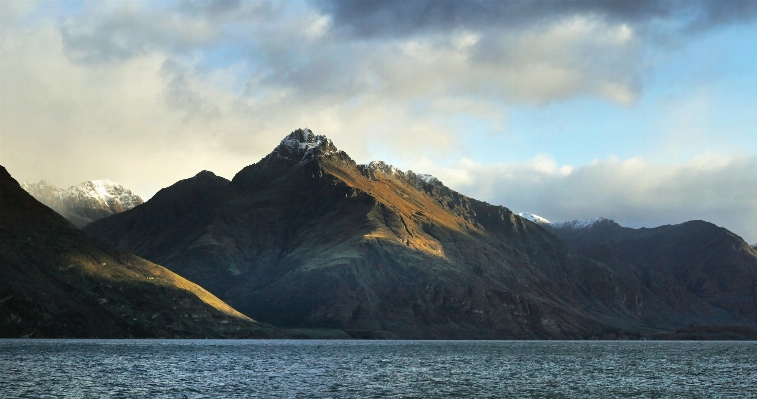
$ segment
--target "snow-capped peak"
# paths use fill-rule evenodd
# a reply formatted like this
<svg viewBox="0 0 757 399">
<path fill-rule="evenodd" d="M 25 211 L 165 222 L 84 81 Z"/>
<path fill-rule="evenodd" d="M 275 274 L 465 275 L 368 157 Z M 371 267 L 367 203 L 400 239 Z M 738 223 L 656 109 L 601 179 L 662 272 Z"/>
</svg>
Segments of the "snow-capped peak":
<svg viewBox="0 0 757 399">
<path fill-rule="evenodd" d="M 564 222 L 555 223 L 551 223 L 551 227 L 561 229 L 569 229 L 574 230 L 586 228 L 590 227 L 607 219 L 600 217 L 596 217 L 590 219 L 576 220 Z"/>
<path fill-rule="evenodd" d="M 316 157 L 316 155 L 324 155 L 338 151 L 332 142 L 323 135 L 315 135 L 309 128 L 298 129 L 286 136 L 274 150 L 271 154 L 274 158 L 282 158 L 294 160 L 304 163 Z"/>
<path fill-rule="evenodd" d="M 77 226 L 81 227 L 97 219 L 127 210 L 143 203 L 143 199 L 121 185 L 108 179 L 90 180 L 64 190 L 59 188 L 48 182 L 44 181 L 37 183 L 25 183 L 21 186 L 39 201 L 65 217 Z"/>
<path fill-rule="evenodd" d="M 122 191 L 123 187 L 119 184 L 112 181 L 108 179 L 103 179 L 99 180 L 93 180 L 87 181 L 78 186 L 71 187 L 66 191 L 74 190 L 78 190 L 82 189 L 89 190 L 94 194 L 102 198 L 106 198 L 115 196 L 117 191 Z"/>
<path fill-rule="evenodd" d="M 306 150 L 319 146 L 323 140 L 328 140 L 323 136 L 317 136 L 308 128 L 303 129 L 298 129 L 288 135 L 281 141 L 280 145 L 290 150 Z"/>
<path fill-rule="evenodd" d="M 121 185 L 108 179 L 101 179 L 99 180 L 92 180 L 84 182 L 77 186 L 70 187 L 61 193 L 61 199 L 67 198 L 97 202 L 108 207 L 118 206 L 119 208 L 130 209 L 144 202 L 140 197 Z"/>
<path fill-rule="evenodd" d="M 551 224 L 551 222 L 545 218 L 542 217 L 528 212 L 522 212 L 518 214 L 519 216 L 526 219 L 538 224 L 547 225 Z"/>
</svg>

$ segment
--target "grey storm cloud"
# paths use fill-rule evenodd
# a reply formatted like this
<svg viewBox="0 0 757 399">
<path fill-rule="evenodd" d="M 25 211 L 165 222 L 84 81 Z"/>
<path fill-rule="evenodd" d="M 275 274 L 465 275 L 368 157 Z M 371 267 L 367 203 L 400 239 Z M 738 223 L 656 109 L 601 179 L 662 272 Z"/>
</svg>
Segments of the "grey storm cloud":
<svg viewBox="0 0 757 399">
<path fill-rule="evenodd" d="M 479 28 L 486 27 L 514 29 L 572 15 L 590 15 L 605 18 L 613 22 L 642 23 L 653 20 L 664 20 L 675 19 L 683 21 L 685 27 L 693 29 L 705 29 L 724 24 L 753 20 L 757 14 L 757 2 L 750 0 L 545 0 L 538 1 L 518 0 L 489 1 L 481 0 L 367 0 L 363 1 L 347 0 L 321 0 L 316 3 L 325 11 L 331 14 L 336 25 L 360 36 L 393 36 L 412 35 L 422 31 L 447 30 L 459 28 Z"/>
</svg>

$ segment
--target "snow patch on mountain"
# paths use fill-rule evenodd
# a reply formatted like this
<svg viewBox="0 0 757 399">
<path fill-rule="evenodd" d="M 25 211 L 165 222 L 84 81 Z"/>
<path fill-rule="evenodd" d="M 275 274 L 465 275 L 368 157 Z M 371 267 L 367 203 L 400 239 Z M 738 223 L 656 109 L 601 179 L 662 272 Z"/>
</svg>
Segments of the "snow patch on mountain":
<svg viewBox="0 0 757 399">
<path fill-rule="evenodd" d="M 518 214 L 519 216 L 526 219 L 538 224 L 546 225 L 550 225 L 551 223 L 550 221 L 545 218 L 542 217 L 529 212 L 522 212 Z"/>
<path fill-rule="evenodd" d="M 417 174 L 417 177 L 424 181 L 424 182 L 435 185 L 437 184 L 441 184 L 441 181 L 435 177 L 429 174 Z"/>
<path fill-rule="evenodd" d="M 519 216 L 538 224 L 548 226 L 557 229 L 567 229 L 574 230 L 588 228 L 607 219 L 600 217 L 590 219 L 576 220 L 564 222 L 551 222 L 547 219 L 529 212 L 520 212 Z"/>
<path fill-rule="evenodd" d="M 590 219 L 576 220 L 564 222 L 555 223 L 551 223 L 551 227 L 559 229 L 569 229 L 574 230 L 587 228 L 606 220 L 608 220 L 602 217 L 597 217 Z"/>
<path fill-rule="evenodd" d="M 92 205 L 97 204 L 101 207 L 111 208 L 117 214 L 117 209 L 127 210 L 143 203 L 143 199 L 121 185 L 108 179 L 86 181 L 77 186 L 73 186 L 69 188 L 61 193 L 61 200 L 65 202 L 74 200 Z"/>
<path fill-rule="evenodd" d="M 319 155 L 327 155 L 338 151 L 331 140 L 322 135 L 316 135 L 308 128 L 296 130 L 285 137 L 268 157 L 281 158 L 295 160 L 303 164 L 315 158 Z"/>
</svg>

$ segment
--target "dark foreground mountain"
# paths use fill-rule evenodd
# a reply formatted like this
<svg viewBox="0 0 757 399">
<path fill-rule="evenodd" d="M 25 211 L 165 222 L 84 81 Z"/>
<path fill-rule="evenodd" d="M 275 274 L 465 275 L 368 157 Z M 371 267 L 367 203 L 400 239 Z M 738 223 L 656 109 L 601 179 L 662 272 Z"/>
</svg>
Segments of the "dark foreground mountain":
<svg viewBox="0 0 757 399">
<path fill-rule="evenodd" d="M 274 337 L 283 335 L 280 331 L 252 320 L 238 312 L 202 288 L 164 268 L 90 238 L 57 213 L 37 201 L 20 187 L 4 168 L 0 166 L 0 337 Z"/>
<path fill-rule="evenodd" d="M 242 169 L 231 182 L 206 171 L 160 191 L 146 203 L 131 210 L 91 223 L 84 231 L 168 268 L 198 283 L 249 316 L 283 327 L 338 328 L 406 338 L 562 338 L 640 336 L 663 330 L 674 331 L 689 325 L 732 324 L 752 325 L 754 320 L 716 307 L 677 286 L 669 293 L 652 291 L 639 271 L 623 262 L 605 264 L 574 253 L 553 234 L 501 207 L 474 200 L 447 188 L 434 177 L 401 171 L 380 162 L 359 166 L 329 140 L 306 129 L 294 131 L 275 150 L 259 162 Z"/>
<path fill-rule="evenodd" d="M 108 216 L 125 211 L 143 203 L 143 199 L 121 185 L 109 180 L 105 179 L 87 181 L 64 190 L 59 188 L 48 182 L 43 180 L 37 183 L 24 183 L 20 186 L 40 202 L 54 210 L 80 228 L 93 221 Z"/>
<path fill-rule="evenodd" d="M 738 236 L 726 229 L 704 221 L 691 221 L 677 225 L 637 229 L 622 227 L 613 221 L 599 218 L 592 223 L 568 223 L 547 225 L 548 229 L 566 242 L 575 251 L 604 263 L 622 263 L 635 267 L 654 290 L 665 291 L 670 285 L 681 287 L 701 300 L 721 309 L 728 309 L 732 313 L 750 320 L 757 320 L 757 251 Z"/>
</svg>

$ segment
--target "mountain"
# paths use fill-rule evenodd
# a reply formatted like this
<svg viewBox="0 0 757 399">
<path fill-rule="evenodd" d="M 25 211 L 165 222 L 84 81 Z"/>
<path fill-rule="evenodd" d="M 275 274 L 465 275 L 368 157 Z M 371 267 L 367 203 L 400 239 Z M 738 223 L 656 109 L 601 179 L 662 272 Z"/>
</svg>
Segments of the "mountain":
<svg viewBox="0 0 757 399">
<path fill-rule="evenodd" d="M 114 248 L 88 236 L 57 213 L 35 200 L 0 165 L 0 337 L 89 337 L 112 338 L 171 337 L 274 337 L 285 335 L 276 329 L 251 320 L 197 285 L 160 266 Z"/>
<path fill-rule="evenodd" d="M 607 220 L 604 218 L 600 217 L 582 220 L 576 220 L 564 222 L 551 222 L 545 218 L 529 212 L 520 212 L 519 216 L 539 225 L 553 229 L 571 230 L 575 230 L 587 228 Z"/>
<path fill-rule="evenodd" d="M 676 225 L 636 229 L 623 227 L 611 220 L 597 218 L 595 223 L 587 224 L 582 227 L 570 228 L 571 223 L 560 225 L 553 224 L 547 227 L 577 252 L 603 263 L 621 262 L 636 268 L 652 286 L 657 285 L 657 289 L 664 290 L 671 286 L 681 287 L 699 299 L 719 309 L 727 309 L 737 316 L 757 321 L 757 251 L 738 236 L 726 229 L 704 221 L 691 221 Z"/>
<path fill-rule="evenodd" d="M 91 222 L 107 216 L 125 211 L 143 203 L 142 198 L 117 183 L 105 179 L 87 181 L 63 190 L 42 179 L 39 183 L 24 183 L 20 186 L 38 200 L 62 215 L 79 228 Z"/>
<path fill-rule="evenodd" d="M 575 253 L 554 234 L 500 206 L 494 206 L 465 196 L 446 187 L 436 178 L 399 170 L 382 162 L 359 165 L 325 137 L 302 128 L 286 136 L 268 156 L 238 172 L 231 181 L 205 171 L 162 190 L 145 204 L 87 225 L 85 232 L 166 267 L 198 283 L 250 317 L 286 328 L 335 328 L 403 338 L 575 338 L 637 336 L 694 325 L 755 323 L 698 299 L 683 289 L 666 292 L 654 292 L 637 269 L 622 262 L 603 263 Z"/>
<path fill-rule="evenodd" d="M 567 230 L 576 230 L 585 229 L 604 222 L 608 220 L 606 218 L 600 217 L 590 219 L 578 220 L 563 222 L 548 223 L 550 228 L 554 229 Z"/>
<path fill-rule="evenodd" d="M 548 220 L 538 215 L 533 214 L 528 212 L 522 212 L 518 214 L 518 215 L 523 218 L 537 224 L 543 225 L 552 223 Z"/>
</svg>

